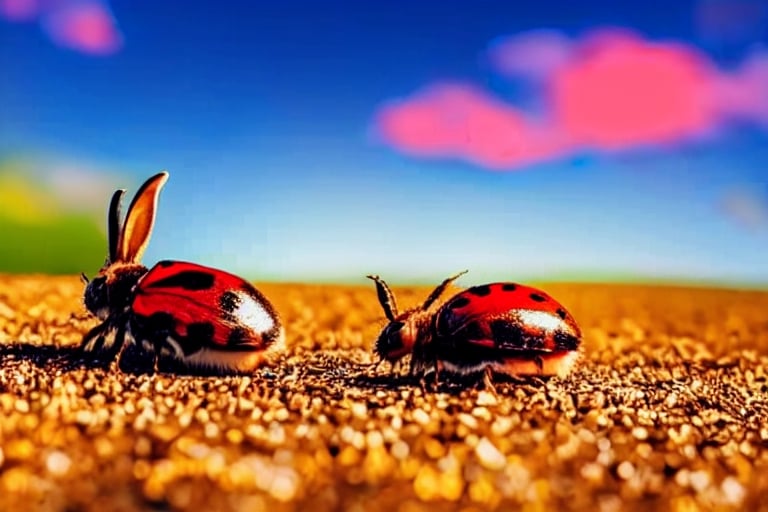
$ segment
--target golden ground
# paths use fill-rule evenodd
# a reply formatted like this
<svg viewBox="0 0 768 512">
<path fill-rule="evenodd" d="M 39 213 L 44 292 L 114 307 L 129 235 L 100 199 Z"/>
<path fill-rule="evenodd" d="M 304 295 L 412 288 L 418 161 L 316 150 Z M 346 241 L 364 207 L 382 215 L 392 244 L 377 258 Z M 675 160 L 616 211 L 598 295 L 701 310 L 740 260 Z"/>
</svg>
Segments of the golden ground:
<svg viewBox="0 0 768 512">
<path fill-rule="evenodd" d="M 768 293 L 632 286 L 549 285 L 545 288 L 572 312 L 584 330 L 584 359 L 569 380 L 497 384 L 499 399 L 481 389 L 451 385 L 427 394 L 401 373 L 373 369 L 370 348 L 384 321 L 372 286 L 259 285 L 282 313 L 287 325 L 288 351 L 276 364 L 248 377 L 223 378 L 119 373 L 88 367 L 74 357 L 72 347 L 94 322 L 83 315 L 78 278 L 0 277 L 0 510 L 115 511 L 152 510 L 338 510 L 404 512 L 423 510 L 488 510 L 492 509 L 621 511 L 630 510 L 768 510 Z M 417 303 L 430 289 L 396 288 L 401 307 Z"/>
</svg>

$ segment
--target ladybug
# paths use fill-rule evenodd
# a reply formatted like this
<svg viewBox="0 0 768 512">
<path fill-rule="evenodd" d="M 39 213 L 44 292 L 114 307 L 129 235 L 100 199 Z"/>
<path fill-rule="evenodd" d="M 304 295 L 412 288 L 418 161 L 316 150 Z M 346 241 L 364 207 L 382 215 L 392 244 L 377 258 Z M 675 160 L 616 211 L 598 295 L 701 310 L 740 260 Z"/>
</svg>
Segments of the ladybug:
<svg viewBox="0 0 768 512">
<path fill-rule="evenodd" d="M 126 345 L 133 343 L 152 358 L 157 369 L 158 357 L 170 357 L 185 368 L 225 373 L 251 371 L 265 361 L 266 355 L 280 349 L 284 344 L 284 328 L 275 309 L 266 297 L 245 280 L 232 274 L 193 263 L 178 261 L 161 261 L 149 270 L 140 262 L 151 235 L 160 191 L 168 178 L 168 172 L 162 172 L 148 179 L 137 192 L 121 224 L 121 204 L 125 190 L 117 190 L 112 196 L 108 212 L 108 260 L 91 281 L 83 274 L 85 283 L 84 302 L 87 310 L 102 321 L 85 335 L 80 346 L 84 353 L 106 355 L 107 360 L 119 361 Z"/>
<path fill-rule="evenodd" d="M 558 302 L 541 290 L 513 282 L 498 282 L 471 287 L 455 295 L 433 312 L 431 307 L 451 283 L 468 271 L 464 271 L 443 280 L 420 306 L 398 313 L 394 295 L 386 283 L 377 275 L 366 276 L 375 282 L 379 301 L 389 322 L 382 331 L 376 342 L 374 350 L 380 358 L 394 364 L 407 354 L 411 354 L 410 375 L 423 377 L 428 370 L 434 369 L 436 384 L 442 370 L 459 374 L 484 373 L 486 385 L 492 389 L 492 373 L 514 376 L 536 375 L 565 377 L 577 361 L 581 342 L 581 331 L 572 315 Z"/>
</svg>

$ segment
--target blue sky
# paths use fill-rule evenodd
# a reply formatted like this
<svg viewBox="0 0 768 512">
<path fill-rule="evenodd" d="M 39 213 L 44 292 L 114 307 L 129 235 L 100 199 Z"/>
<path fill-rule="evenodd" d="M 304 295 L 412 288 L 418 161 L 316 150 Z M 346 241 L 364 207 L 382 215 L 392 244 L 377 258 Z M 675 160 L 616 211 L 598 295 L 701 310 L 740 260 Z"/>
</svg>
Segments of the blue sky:
<svg viewBox="0 0 768 512">
<path fill-rule="evenodd" d="M 546 27 L 575 35 L 599 26 L 629 27 L 649 39 L 679 40 L 702 52 L 725 70 L 737 66 L 748 52 L 768 42 L 765 20 L 751 19 L 743 31 L 729 39 L 703 31 L 696 17 L 702 2 L 670 2 L 661 12 L 653 3 L 596 1 L 482 2 L 234 2 L 226 5 L 194 0 L 182 2 L 113 2 L 109 5 L 124 43 L 113 55 L 94 56 L 53 45 L 36 23 L 0 21 L 0 155 L 52 159 L 117 173 L 131 192 L 147 177 L 164 168 L 170 171 L 146 263 L 168 258 L 197 261 L 265 280 L 361 281 L 367 272 L 397 281 L 433 282 L 468 267 L 466 282 L 611 275 L 768 283 L 768 217 L 751 227 L 718 206 L 730 190 L 746 190 L 762 214 L 768 211 L 768 131 L 749 123 L 738 124 L 705 141 L 609 153 L 586 151 L 501 172 L 459 159 L 418 157 L 381 143 L 371 129 L 377 110 L 389 100 L 410 95 L 430 83 L 451 80 L 470 82 L 513 102 L 526 95 L 490 70 L 483 53 L 496 38 Z"/>
</svg>

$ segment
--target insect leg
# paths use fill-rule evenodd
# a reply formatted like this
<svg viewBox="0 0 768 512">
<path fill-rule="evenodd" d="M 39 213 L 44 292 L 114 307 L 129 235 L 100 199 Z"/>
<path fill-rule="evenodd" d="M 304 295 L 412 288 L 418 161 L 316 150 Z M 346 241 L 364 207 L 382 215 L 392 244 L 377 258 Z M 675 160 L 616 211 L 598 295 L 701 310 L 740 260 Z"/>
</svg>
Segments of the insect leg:
<svg viewBox="0 0 768 512">
<path fill-rule="evenodd" d="M 83 352 L 90 352 L 99 351 L 102 347 L 104 343 L 104 332 L 107 327 L 107 322 L 103 322 L 93 328 L 87 333 L 83 337 L 82 341 L 80 345 L 80 350 Z"/>
<path fill-rule="evenodd" d="M 110 372 L 120 372 L 120 364 L 123 358 L 123 354 L 125 349 L 126 326 L 124 322 L 121 322 L 115 333 L 111 348 L 115 348 L 111 352 Z"/>
<path fill-rule="evenodd" d="M 484 385 L 487 391 L 491 392 L 495 398 L 498 398 L 498 394 L 494 384 L 493 383 L 493 374 L 491 366 L 486 366 L 484 373 Z"/>
<path fill-rule="evenodd" d="M 439 387 L 440 383 L 440 376 L 444 368 L 444 365 L 442 361 L 438 360 L 436 361 L 435 362 L 435 369 L 434 388 L 436 391 Z"/>
</svg>

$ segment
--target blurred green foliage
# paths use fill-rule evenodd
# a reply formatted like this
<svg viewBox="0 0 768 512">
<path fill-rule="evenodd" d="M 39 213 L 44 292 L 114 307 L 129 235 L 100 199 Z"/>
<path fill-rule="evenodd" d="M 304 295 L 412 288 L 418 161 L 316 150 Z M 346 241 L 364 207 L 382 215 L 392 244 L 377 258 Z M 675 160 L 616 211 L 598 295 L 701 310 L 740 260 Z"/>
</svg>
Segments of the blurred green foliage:
<svg viewBox="0 0 768 512">
<path fill-rule="evenodd" d="M 21 168 L 7 163 L 0 165 L 0 272 L 11 273 L 77 274 L 84 271 L 91 276 L 104 262 L 106 247 L 106 237 L 99 223 L 99 216 L 92 212 L 67 208 L 59 201 L 54 191 L 35 180 Z"/>
</svg>

